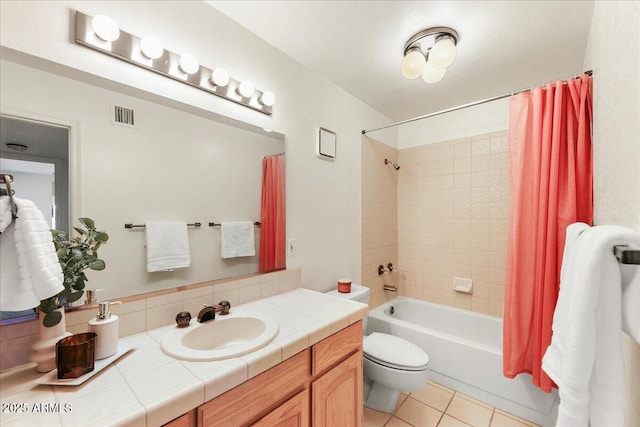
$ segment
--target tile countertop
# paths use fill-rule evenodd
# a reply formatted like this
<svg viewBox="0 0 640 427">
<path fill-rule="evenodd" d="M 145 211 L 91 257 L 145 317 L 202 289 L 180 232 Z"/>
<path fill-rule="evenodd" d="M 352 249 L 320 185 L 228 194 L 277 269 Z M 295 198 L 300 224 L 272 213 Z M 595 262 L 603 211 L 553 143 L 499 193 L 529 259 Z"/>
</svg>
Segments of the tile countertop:
<svg viewBox="0 0 640 427">
<path fill-rule="evenodd" d="M 338 331 L 364 318 L 369 308 L 363 304 L 304 289 L 296 290 L 234 307 L 231 313 L 252 312 L 279 321 L 279 331 L 274 341 L 261 349 L 241 357 L 211 362 L 191 362 L 178 360 L 166 355 L 159 346 L 164 334 L 175 326 L 168 326 L 120 339 L 120 343 L 130 344 L 134 349 L 80 386 L 53 386 L 37 385 L 34 381 L 44 375 L 35 371 L 34 365 L 24 365 L 0 374 L 0 400 L 2 404 L 0 422 L 1 426 L 105 426 L 109 425 L 128 426 L 159 426 L 216 397 Z"/>
</svg>

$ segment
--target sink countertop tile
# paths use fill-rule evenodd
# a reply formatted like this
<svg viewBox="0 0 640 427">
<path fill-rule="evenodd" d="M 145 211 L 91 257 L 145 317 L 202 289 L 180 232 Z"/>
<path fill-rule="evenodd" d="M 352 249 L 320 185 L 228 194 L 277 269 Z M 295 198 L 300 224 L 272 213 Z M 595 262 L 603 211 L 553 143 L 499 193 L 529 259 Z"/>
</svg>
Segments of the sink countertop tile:
<svg viewBox="0 0 640 427">
<path fill-rule="evenodd" d="M 120 339 L 135 348 L 104 371 L 81 386 L 68 388 L 37 385 L 33 382 L 44 374 L 36 373 L 31 364 L 15 368 L 0 375 L 1 402 L 43 402 L 72 403 L 72 413 L 51 413 L 3 414 L 0 425 L 45 425 L 49 426 L 84 425 L 152 426 L 161 425 L 216 397 L 347 326 L 365 317 L 369 311 L 367 305 L 300 288 L 288 292 L 231 308 L 234 313 L 255 313 L 277 320 L 281 328 L 274 341 L 262 349 L 237 358 L 211 362 L 190 362 L 173 359 L 162 352 L 160 345 L 163 335 L 176 326 L 167 326 Z"/>
</svg>

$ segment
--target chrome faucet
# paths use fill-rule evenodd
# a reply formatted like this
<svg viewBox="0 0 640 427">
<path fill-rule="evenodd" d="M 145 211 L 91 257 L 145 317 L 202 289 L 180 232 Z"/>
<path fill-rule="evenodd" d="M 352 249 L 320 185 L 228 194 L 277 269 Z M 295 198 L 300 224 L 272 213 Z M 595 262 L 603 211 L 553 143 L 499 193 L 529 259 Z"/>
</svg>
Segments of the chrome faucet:
<svg viewBox="0 0 640 427">
<path fill-rule="evenodd" d="M 216 312 L 221 315 L 225 315 L 229 314 L 231 305 L 228 301 L 221 301 L 216 305 L 210 306 L 205 304 L 198 314 L 197 319 L 198 323 L 203 323 L 215 319 Z"/>
</svg>

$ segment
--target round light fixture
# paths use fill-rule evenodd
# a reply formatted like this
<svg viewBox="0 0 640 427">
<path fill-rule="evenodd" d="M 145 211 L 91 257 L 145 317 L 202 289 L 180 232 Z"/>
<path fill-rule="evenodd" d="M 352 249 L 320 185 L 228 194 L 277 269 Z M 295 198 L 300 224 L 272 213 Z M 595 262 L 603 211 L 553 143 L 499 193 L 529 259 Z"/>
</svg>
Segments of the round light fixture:
<svg viewBox="0 0 640 427">
<path fill-rule="evenodd" d="M 222 68 L 217 68 L 213 70 L 210 80 L 213 85 L 220 87 L 225 87 L 229 84 L 230 80 L 230 76 L 226 70 Z"/>
<path fill-rule="evenodd" d="M 251 97 L 254 93 L 255 89 L 253 84 L 251 82 L 247 81 L 243 81 L 239 86 L 238 88 L 238 92 L 242 97 L 247 98 Z"/>
<path fill-rule="evenodd" d="M 149 59 L 158 59 L 163 55 L 164 51 L 163 47 L 159 40 L 154 37 L 146 35 L 148 36 L 143 36 L 140 42 L 140 48 L 143 55 Z"/>
<path fill-rule="evenodd" d="M 274 93 L 270 91 L 266 91 L 261 95 L 259 100 L 262 105 L 269 106 L 269 107 L 274 105 L 276 101 L 276 98 Z"/>
<path fill-rule="evenodd" d="M 459 39 L 456 31 L 448 27 L 433 27 L 421 31 L 413 35 L 404 45 L 404 56 L 401 67 L 402 73 L 407 79 L 413 79 L 422 74 L 423 80 L 428 83 L 435 83 L 441 80 L 446 73 L 446 67 L 452 64 L 456 56 L 456 46 Z"/>
<path fill-rule="evenodd" d="M 426 61 L 425 56 L 422 52 L 419 47 L 413 47 L 408 50 L 403 59 L 401 67 L 402 74 L 409 79 L 414 79 L 418 77 L 421 73 Z"/>
<path fill-rule="evenodd" d="M 101 39 L 105 41 L 110 42 L 117 40 L 119 37 L 120 31 L 119 27 L 115 21 L 107 15 L 99 14 L 92 18 L 92 27 L 97 36 Z"/>
<path fill-rule="evenodd" d="M 431 62 L 429 58 L 421 74 L 422 78 L 426 83 L 433 84 L 439 82 L 445 76 L 446 72 L 446 68 L 436 68 L 431 65 Z"/>
<path fill-rule="evenodd" d="M 193 55 L 189 54 L 185 54 L 180 57 L 179 64 L 180 68 L 184 73 L 189 74 L 195 74 L 199 70 L 200 66 L 198 59 Z"/>
<path fill-rule="evenodd" d="M 455 41 L 451 36 L 445 35 L 436 38 L 436 41 L 429 53 L 429 61 L 434 68 L 444 68 L 449 66 L 454 61 L 456 54 L 456 46 Z"/>
</svg>

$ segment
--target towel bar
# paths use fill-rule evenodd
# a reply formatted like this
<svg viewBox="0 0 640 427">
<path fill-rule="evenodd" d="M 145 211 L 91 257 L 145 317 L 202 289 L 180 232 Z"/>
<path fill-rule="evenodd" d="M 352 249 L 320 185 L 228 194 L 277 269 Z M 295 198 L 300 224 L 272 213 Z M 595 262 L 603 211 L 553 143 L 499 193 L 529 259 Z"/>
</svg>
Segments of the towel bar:
<svg viewBox="0 0 640 427">
<path fill-rule="evenodd" d="M 124 226 L 125 229 L 139 228 L 145 228 L 145 226 L 144 224 L 136 225 L 129 223 L 124 224 Z M 186 224 L 187 226 L 194 227 L 200 227 L 201 225 L 200 221 L 195 223 L 192 223 Z"/>
<path fill-rule="evenodd" d="M 209 227 L 217 227 L 221 226 L 221 223 L 209 222 Z M 261 224 L 261 222 L 257 222 L 257 221 L 253 223 L 255 227 L 256 226 L 260 226 Z"/>
<path fill-rule="evenodd" d="M 627 264 L 640 265 L 640 250 L 632 249 L 626 245 L 616 245 L 613 249 L 614 254 L 619 261 L 623 264 Z"/>
</svg>

